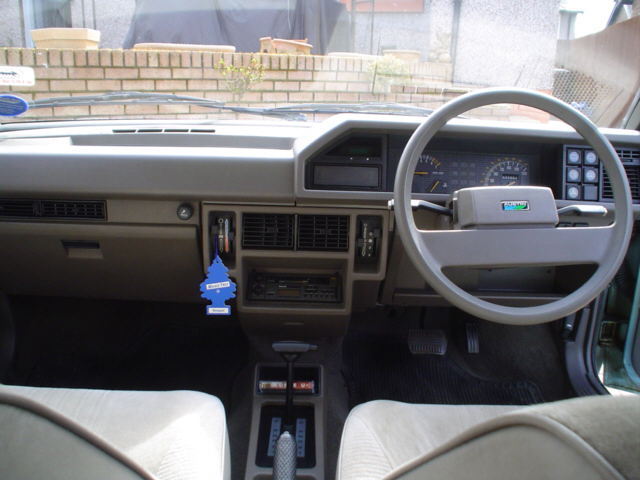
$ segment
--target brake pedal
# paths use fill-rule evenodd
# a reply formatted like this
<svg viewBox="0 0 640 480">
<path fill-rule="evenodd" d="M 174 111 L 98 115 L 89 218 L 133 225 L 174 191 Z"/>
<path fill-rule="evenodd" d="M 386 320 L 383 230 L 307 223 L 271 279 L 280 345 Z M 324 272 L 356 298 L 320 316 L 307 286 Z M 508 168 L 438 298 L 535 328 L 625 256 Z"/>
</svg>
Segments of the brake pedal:
<svg viewBox="0 0 640 480">
<path fill-rule="evenodd" d="M 408 337 L 408 346 L 411 353 L 415 355 L 444 355 L 447 350 L 447 338 L 443 330 L 409 330 Z"/>
</svg>

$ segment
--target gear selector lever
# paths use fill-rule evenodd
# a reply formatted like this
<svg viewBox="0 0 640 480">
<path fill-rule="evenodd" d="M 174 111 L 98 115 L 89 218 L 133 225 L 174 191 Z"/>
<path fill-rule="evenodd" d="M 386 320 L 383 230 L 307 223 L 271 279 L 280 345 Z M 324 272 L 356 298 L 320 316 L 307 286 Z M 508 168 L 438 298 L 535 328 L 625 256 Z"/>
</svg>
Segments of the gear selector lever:
<svg viewBox="0 0 640 480">
<path fill-rule="evenodd" d="M 295 422 L 293 410 L 293 399 L 294 391 L 293 387 L 294 379 L 294 364 L 299 358 L 304 353 L 317 350 L 317 346 L 312 344 L 293 341 L 281 341 L 272 343 L 273 350 L 281 356 L 285 362 L 287 367 L 285 406 L 285 413 L 282 432 L 276 444 L 275 452 L 273 476 L 273 480 L 294 480 L 296 475 L 296 459 Z"/>
<path fill-rule="evenodd" d="M 294 425 L 293 416 L 293 402 L 294 364 L 301 355 L 308 352 L 317 350 L 317 345 L 294 341 L 281 341 L 272 343 L 273 350 L 281 356 L 285 362 L 287 367 L 286 391 L 285 400 L 285 409 L 284 430 L 288 431 L 293 434 Z"/>
</svg>

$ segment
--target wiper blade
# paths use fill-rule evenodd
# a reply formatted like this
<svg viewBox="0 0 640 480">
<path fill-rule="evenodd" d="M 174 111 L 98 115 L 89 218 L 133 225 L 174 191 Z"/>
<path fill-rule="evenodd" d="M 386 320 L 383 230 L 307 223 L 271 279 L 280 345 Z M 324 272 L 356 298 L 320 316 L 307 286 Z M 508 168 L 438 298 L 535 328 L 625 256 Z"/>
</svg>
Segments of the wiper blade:
<svg viewBox="0 0 640 480">
<path fill-rule="evenodd" d="M 348 104 L 336 103 L 312 103 L 282 106 L 268 109 L 269 112 L 312 113 L 326 114 L 347 113 L 386 114 L 397 115 L 404 115 L 427 116 L 432 114 L 434 110 L 409 104 L 391 103 L 368 102 L 366 103 Z"/>
<path fill-rule="evenodd" d="M 29 108 L 44 108 L 73 106 L 140 104 L 185 104 L 240 113 L 274 116 L 295 120 L 307 120 L 303 113 L 282 110 L 269 109 L 228 105 L 221 101 L 212 99 L 182 95 L 149 92 L 125 91 L 123 92 L 111 92 L 103 94 L 68 97 L 52 97 L 29 102 Z"/>
</svg>

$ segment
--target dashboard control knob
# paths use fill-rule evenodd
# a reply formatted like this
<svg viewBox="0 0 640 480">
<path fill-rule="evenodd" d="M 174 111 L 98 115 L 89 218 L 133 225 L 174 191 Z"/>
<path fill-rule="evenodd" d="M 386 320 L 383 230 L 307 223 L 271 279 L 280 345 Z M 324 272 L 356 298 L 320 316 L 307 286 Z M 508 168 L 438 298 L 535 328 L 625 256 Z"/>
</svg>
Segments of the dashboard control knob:
<svg viewBox="0 0 640 480">
<path fill-rule="evenodd" d="M 193 205 L 185 203 L 180 205 L 177 210 L 177 215 L 180 220 L 186 221 L 190 219 L 193 215 L 194 211 Z"/>
<path fill-rule="evenodd" d="M 576 200 L 580 199 L 580 190 L 578 186 L 572 185 L 573 186 L 568 186 L 566 192 L 566 196 L 568 200 Z"/>
<path fill-rule="evenodd" d="M 567 181 L 572 182 L 579 182 L 581 179 L 581 172 L 580 168 L 575 167 L 571 167 L 567 169 Z"/>
<path fill-rule="evenodd" d="M 590 183 L 596 183 L 598 179 L 598 173 L 596 169 L 594 168 L 585 168 L 584 173 L 584 181 Z"/>
<path fill-rule="evenodd" d="M 577 150 L 569 150 L 567 154 L 567 162 L 571 164 L 580 164 L 581 162 L 581 152 Z"/>
<path fill-rule="evenodd" d="M 595 152 L 593 151 L 587 151 L 585 154 L 584 159 L 584 163 L 587 165 L 596 165 L 598 162 L 598 158 Z"/>
</svg>

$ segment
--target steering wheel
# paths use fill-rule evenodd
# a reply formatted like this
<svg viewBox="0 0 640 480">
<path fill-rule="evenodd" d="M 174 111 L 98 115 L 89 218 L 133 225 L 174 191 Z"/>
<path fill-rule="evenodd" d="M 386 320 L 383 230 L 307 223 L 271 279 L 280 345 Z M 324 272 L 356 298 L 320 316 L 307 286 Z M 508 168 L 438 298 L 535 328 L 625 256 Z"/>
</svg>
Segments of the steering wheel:
<svg viewBox="0 0 640 480">
<path fill-rule="evenodd" d="M 628 247 L 632 231 L 633 213 L 630 189 L 623 166 L 611 144 L 590 120 L 570 106 L 548 95 L 528 90 L 495 88 L 475 91 L 456 98 L 439 108 L 416 129 L 405 148 L 398 166 L 394 189 L 394 210 L 398 231 L 407 253 L 426 282 L 453 305 L 470 314 L 494 322 L 516 325 L 529 325 L 552 321 L 568 315 L 584 307 L 606 288 L 622 263 Z M 484 229 L 419 230 L 415 223 L 411 207 L 412 178 L 419 158 L 428 143 L 447 121 L 472 109 L 497 103 L 516 104 L 536 108 L 551 114 L 573 127 L 596 152 L 607 171 L 613 191 L 615 210 L 615 220 L 613 224 L 603 227 L 555 228 L 526 228 L 516 224 Z M 576 265 L 577 264 L 596 264 L 596 270 L 582 286 L 568 295 L 550 303 L 526 307 L 512 307 L 495 304 L 481 299 L 460 288 L 447 277 L 443 271 L 446 267 L 491 268 L 531 266 Z M 552 196 L 550 204 L 556 208 Z M 514 187 L 491 187 L 507 189 Z"/>
</svg>

